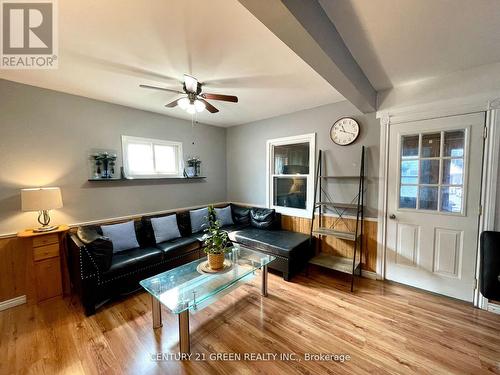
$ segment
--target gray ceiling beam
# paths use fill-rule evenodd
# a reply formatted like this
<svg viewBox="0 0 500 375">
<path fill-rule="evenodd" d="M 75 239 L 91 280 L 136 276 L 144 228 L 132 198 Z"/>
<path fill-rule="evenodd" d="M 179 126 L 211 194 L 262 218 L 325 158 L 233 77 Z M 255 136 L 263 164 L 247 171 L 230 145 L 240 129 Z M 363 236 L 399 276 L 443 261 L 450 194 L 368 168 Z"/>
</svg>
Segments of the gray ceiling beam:
<svg viewBox="0 0 500 375">
<path fill-rule="evenodd" d="M 376 91 L 367 78 L 346 46 L 338 31 L 317 0 L 239 0 L 239 2 L 290 48 L 319 74 L 342 95 L 363 113 L 376 111 Z"/>
</svg>

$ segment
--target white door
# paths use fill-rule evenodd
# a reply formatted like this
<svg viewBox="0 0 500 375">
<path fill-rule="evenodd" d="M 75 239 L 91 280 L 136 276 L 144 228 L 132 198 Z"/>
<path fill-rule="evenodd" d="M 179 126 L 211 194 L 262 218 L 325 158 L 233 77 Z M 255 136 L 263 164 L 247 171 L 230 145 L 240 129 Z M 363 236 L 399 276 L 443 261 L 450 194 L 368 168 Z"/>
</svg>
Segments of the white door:
<svg viewBox="0 0 500 375">
<path fill-rule="evenodd" d="M 387 244 L 386 255 L 386 278 L 395 281 L 430 291 L 468 301 L 473 301 L 477 244 L 482 162 L 483 132 L 485 121 L 484 112 L 394 125 L 390 129 L 390 137 Z"/>
</svg>

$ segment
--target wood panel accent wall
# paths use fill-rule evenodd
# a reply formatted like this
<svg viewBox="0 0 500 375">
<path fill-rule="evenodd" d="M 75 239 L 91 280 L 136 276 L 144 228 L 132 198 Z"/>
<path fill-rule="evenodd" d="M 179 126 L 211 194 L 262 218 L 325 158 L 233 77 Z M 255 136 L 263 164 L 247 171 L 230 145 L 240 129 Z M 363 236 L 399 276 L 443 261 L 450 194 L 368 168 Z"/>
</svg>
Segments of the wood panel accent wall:
<svg viewBox="0 0 500 375">
<path fill-rule="evenodd" d="M 35 296 L 34 285 L 34 271 L 32 268 L 31 252 L 27 250 L 29 247 L 27 243 L 28 239 L 22 239 L 15 237 L 5 238 L 0 239 L 0 270 L 0 301 L 8 300 L 22 295 L 26 295 L 28 301 L 34 300 Z"/>
<path fill-rule="evenodd" d="M 377 221 L 365 220 L 364 223 L 363 249 L 362 258 L 362 269 L 369 271 L 376 272 L 377 246 Z M 353 257 L 353 251 L 352 242 L 334 238 L 335 237 L 323 237 L 316 250 L 334 255 L 349 257 Z M 282 215 L 282 229 L 289 230 L 306 234 L 310 234 L 310 227 L 311 219 L 305 218 Z M 322 226 L 329 227 L 334 223 L 337 218 L 328 216 L 324 216 Z M 354 231 L 356 221 L 353 219 L 344 219 L 347 225 L 349 230 Z M 336 228 L 340 230 L 347 230 L 346 226 L 342 221 L 338 221 Z M 315 227 L 319 226 L 318 220 L 315 220 Z"/>
</svg>

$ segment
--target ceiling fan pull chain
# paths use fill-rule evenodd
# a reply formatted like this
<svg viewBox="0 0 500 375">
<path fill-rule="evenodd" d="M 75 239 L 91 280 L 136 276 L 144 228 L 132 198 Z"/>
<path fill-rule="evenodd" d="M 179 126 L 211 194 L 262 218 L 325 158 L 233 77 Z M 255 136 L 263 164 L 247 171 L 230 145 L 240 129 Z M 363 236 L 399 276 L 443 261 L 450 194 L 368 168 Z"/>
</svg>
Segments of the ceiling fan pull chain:
<svg viewBox="0 0 500 375">
<path fill-rule="evenodd" d="M 195 125 L 194 117 L 196 116 L 196 112 L 194 115 L 193 113 L 191 117 L 192 123 L 192 145 L 195 145 L 195 130 L 194 125 L 195 127 L 194 123 Z"/>
</svg>

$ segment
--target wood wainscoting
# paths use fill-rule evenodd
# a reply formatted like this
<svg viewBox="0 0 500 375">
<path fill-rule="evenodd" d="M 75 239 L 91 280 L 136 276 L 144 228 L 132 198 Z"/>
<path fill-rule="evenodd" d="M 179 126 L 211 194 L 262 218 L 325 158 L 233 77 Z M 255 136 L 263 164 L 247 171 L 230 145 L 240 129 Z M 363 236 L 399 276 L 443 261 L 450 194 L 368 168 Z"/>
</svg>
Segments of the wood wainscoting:
<svg viewBox="0 0 500 375">
<path fill-rule="evenodd" d="M 36 284 L 35 277 L 36 273 L 34 267 L 32 246 L 30 242 L 32 238 L 19 238 L 14 235 L 8 237 L 0 238 L 0 275 L 0 303 L 25 295 L 28 303 L 36 302 Z M 70 294 L 69 277 L 68 270 L 65 266 L 66 261 L 65 246 L 65 241 L 62 241 L 60 250 L 61 254 L 61 266 L 63 291 L 65 295 Z"/>
<path fill-rule="evenodd" d="M 364 219 L 364 226 L 363 247 L 362 260 L 362 269 L 371 272 L 376 272 L 377 252 L 377 222 L 373 219 Z M 353 251 L 352 242 L 339 239 L 332 237 L 322 237 L 322 241 L 317 245 L 321 247 L 316 250 L 334 255 L 346 257 L 353 257 Z M 283 229 L 306 234 L 310 234 L 311 219 L 299 217 L 282 215 L 282 227 Z M 346 224 L 342 221 L 338 222 L 336 228 L 340 230 L 347 230 L 354 231 L 356 219 L 343 218 Z M 338 218 L 330 216 L 323 216 L 323 226 L 328 227 L 334 224 Z M 318 221 L 315 219 L 315 227 L 318 227 Z"/>
<path fill-rule="evenodd" d="M 27 248 L 27 239 L 21 239 L 14 236 L 0 239 L 0 259 L 3 259 L 0 263 L 0 301 L 6 301 L 26 294 L 27 301 L 35 298 L 34 285 L 34 271 L 31 266 L 32 264 L 31 255 Z"/>
</svg>

